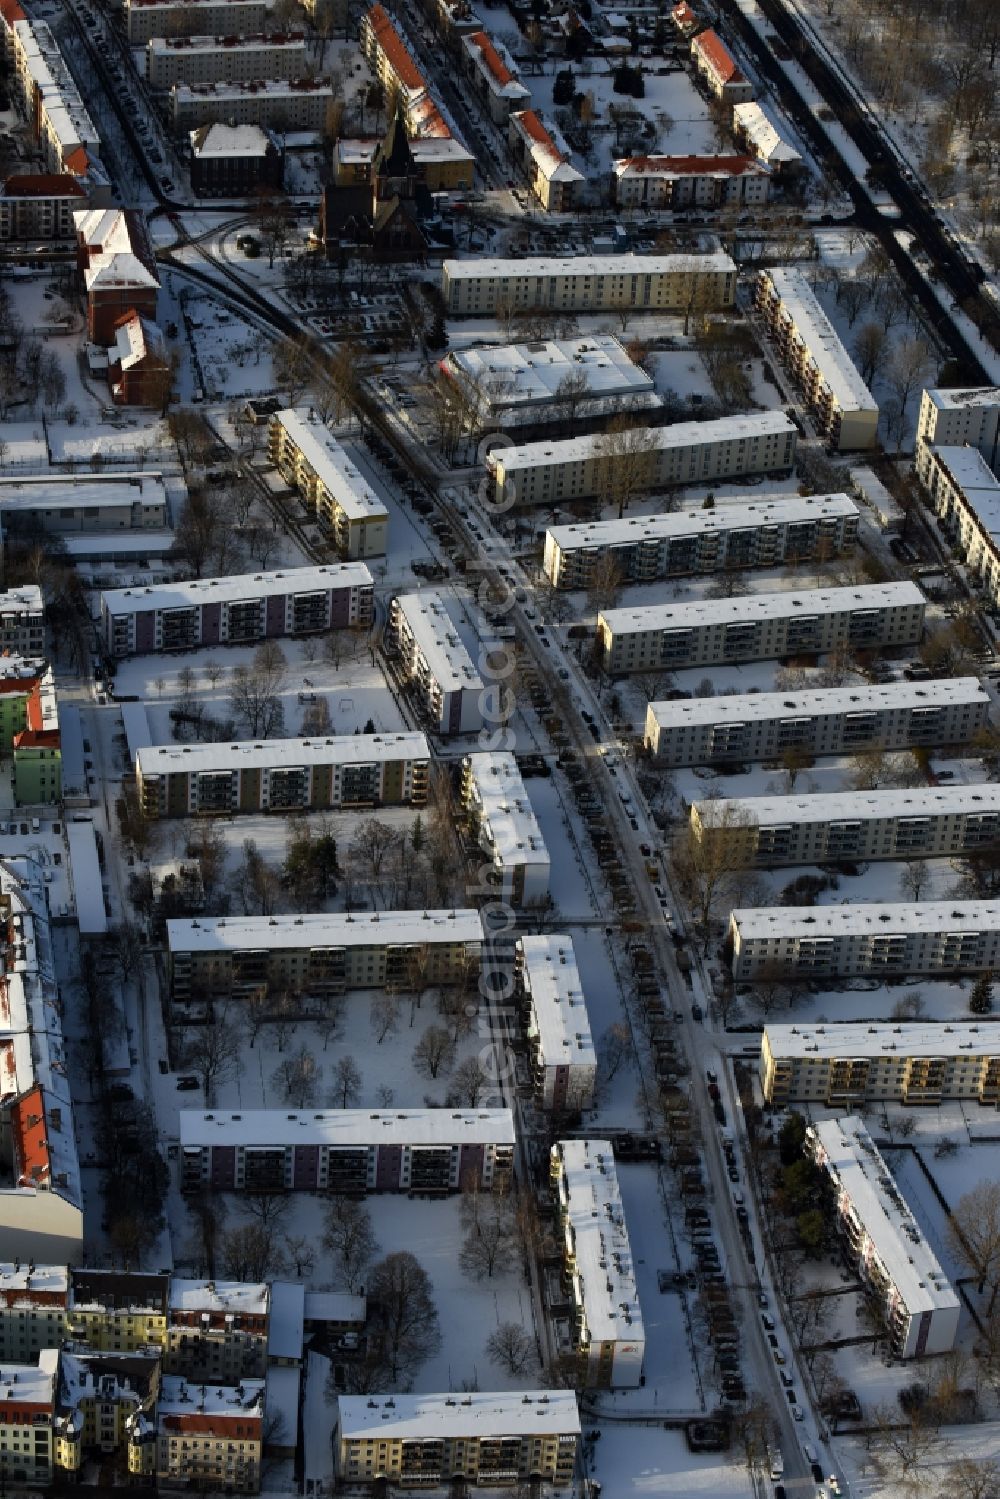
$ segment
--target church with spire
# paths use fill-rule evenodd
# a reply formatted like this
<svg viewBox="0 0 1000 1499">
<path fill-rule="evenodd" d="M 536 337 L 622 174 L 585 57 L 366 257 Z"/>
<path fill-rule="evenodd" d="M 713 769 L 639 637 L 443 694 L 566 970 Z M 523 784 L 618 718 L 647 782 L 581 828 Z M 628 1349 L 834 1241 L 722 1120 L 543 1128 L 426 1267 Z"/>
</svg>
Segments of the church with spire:
<svg viewBox="0 0 1000 1499">
<path fill-rule="evenodd" d="M 321 210 L 321 234 L 328 256 L 366 249 L 373 259 L 384 261 L 422 259 L 429 244 L 422 223 L 434 211 L 431 196 L 407 133 L 404 108 L 399 102 L 384 137 L 377 142 L 341 140 L 338 144 L 337 182 L 325 188 Z"/>
</svg>

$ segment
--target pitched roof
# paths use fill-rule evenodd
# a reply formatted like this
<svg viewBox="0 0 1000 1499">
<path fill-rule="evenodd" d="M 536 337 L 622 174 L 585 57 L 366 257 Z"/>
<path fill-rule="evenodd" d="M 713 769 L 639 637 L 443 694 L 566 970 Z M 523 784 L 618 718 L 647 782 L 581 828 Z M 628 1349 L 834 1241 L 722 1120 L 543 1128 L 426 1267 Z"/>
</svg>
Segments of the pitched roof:
<svg viewBox="0 0 1000 1499">
<path fill-rule="evenodd" d="M 33 198 L 56 197 L 84 198 L 86 194 L 74 176 L 70 174 L 16 174 L 7 178 L 0 189 L 0 195 L 9 198 Z"/>
<path fill-rule="evenodd" d="M 405 111 L 400 99 L 393 117 L 383 140 L 376 148 L 373 159 L 376 171 L 392 177 L 407 177 L 411 175 L 414 167 L 413 156 L 408 141 L 405 122 Z"/>
<path fill-rule="evenodd" d="M 418 91 L 426 87 L 424 79 L 389 15 L 381 4 L 375 4 L 368 13 L 366 19 L 393 72 L 404 87 Z"/>
<path fill-rule="evenodd" d="M 716 32 L 710 29 L 699 34 L 692 43 L 692 50 L 697 50 L 705 62 L 720 81 L 724 83 L 742 81 L 743 75 L 732 56 Z"/>
<path fill-rule="evenodd" d="M 616 176 L 658 176 L 715 175 L 738 176 L 747 174 L 762 175 L 766 170 L 755 158 L 744 155 L 728 155 L 706 156 L 638 156 L 616 160 L 614 166 Z"/>
<path fill-rule="evenodd" d="M 140 316 L 136 310 L 132 309 L 115 322 L 114 362 L 120 364 L 123 371 L 132 368 L 149 355 L 159 355 L 166 360 L 165 344 L 162 332 L 154 322 Z"/>
</svg>

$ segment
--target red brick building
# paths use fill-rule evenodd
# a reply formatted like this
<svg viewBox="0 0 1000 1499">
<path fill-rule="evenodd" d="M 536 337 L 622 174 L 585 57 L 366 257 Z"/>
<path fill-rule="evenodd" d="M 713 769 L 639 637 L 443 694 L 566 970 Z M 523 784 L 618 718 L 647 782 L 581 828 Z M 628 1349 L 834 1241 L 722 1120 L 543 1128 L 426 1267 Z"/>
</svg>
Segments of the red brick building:
<svg viewBox="0 0 1000 1499">
<path fill-rule="evenodd" d="M 133 308 L 114 324 L 114 339 L 108 350 L 108 381 L 113 401 L 118 405 L 153 407 L 165 407 L 170 394 L 171 380 L 171 362 L 164 335 L 159 327 Z"/>
<path fill-rule="evenodd" d="M 131 312 L 155 322 L 159 281 L 155 268 L 155 260 L 144 217 L 138 211 L 113 208 L 77 211 L 74 215 L 77 238 L 78 263 L 87 293 L 87 335 L 91 342 L 107 348 L 114 343 L 118 321 Z"/>
</svg>

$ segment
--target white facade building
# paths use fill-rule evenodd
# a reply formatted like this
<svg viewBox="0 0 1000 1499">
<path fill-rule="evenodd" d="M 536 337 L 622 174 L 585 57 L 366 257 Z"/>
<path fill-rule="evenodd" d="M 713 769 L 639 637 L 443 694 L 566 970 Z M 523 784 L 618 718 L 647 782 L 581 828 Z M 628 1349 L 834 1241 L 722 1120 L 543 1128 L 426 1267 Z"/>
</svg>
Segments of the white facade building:
<svg viewBox="0 0 1000 1499">
<path fill-rule="evenodd" d="M 283 476 L 299 492 L 308 510 L 328 526 L 341 557 L 348 561 L 385 554 L 388 540 L 388 513 L 385 505 L 326 426 L 315 416 L 304 410 L 289 408 L 273 415 L 268 430 L 268 454 Z"/>
<path fill-rule="evenodd" d="M 913 1214 L 895 1186 L 887 1166 L 860 1117 L 850 1116 L 815 1124 L 806 1131 L 807 1146 L 818 1164 L 826 1170 L 835 1194 L 839 1230 L 847 1253 L 885 1319 L 892 1356 L 902 1359 L 947 1352 L 955 1346 L 961 1305 Z"/>
<path fill-rule="evenodd" d="M 483 681 L 459 634 L 442 594 L 436 590 L 423 590 L 417 593 L 401 594 L 393 598 L 386 630 L 386 648 L 399 665 L 405 683 L 412 688 L 435 731 L 447 736 L 478 732 L 483 726 L 482 705 Z"/>
<path fill-rule="evenodd" d="M 144 44 L 154 37 L 170 36 L 183 29 L 194 35 L 234 36 L 261 30 L 268 18 L 270 7 L 269 0 L 123 0 L 123 11 L 129 45 Z"/>
<path fill-rule="evenodd" d="M 260 33 L 237 37 L 208 35 L 155 37 L 148 42 L 146 52 L 147 76 L 152 88 L 162 90 L 178 84 L 247 83 L 260 78 L 295 79 L 306 75 L 310 61 L 304 33 Z"/>
<path fill-rule="evenodd" d="M 442 293 L 448 314 L 484 316 L 505 305 L 527 310 L 546 308 L 556 312 L 599 311 L 622 308 L 653 311 L 718 310 L 734 306 L 737 267 L 723 251 L 706 254 L 677 254 L 661 256 L 613 255 L 595 257 L 444 260 L 442 268 Z"/>
<path fill-rule="evenodd" d="M 517 907 L 535 905 L 548 899 L 550 877 L 550 859 L 513 752 L 484 753 L 468 754 L 462 762 L 461 802 L 479 845 L 492 862 L 498 897 Z"/>
<path fill-rule="evenodd" d="M 959 447 L 967 445 L 978 449 L 992 467 L 1000 454 L 1000 386 L 954 389 L 928 389 L 923 391 L 916 432 L 918 460 L 922 444 L 938 447 Z"/>
<path fill-rule="evenodd" d="M 151 471 L 110 476 L 74 473 L 68 483 L 66 478 L 47 475 L 0 478 L 0 525 L 4 534 L 15 534 L 22 528 L 64 533 L 99 531 L 162 529 L 169 524 L 169 510 L 162 476 Z"/>
<path fill-rule="evenodd" d="M 1000 484 L 980 450 L 973 446 L 934 447 L 920 443 L 916 455 L 917 473 L 946 532 L 963 554 L 962 559 L 971 573 L 980 580 L 995 607 L 1000 605 Z"/>
<path fill-rule="evenodd" d="M 42 591 L 38 585 L 24 584 L 0 593 L 0 654 L 41 658 L 45 652 L 45 615 Z"/>
<path fill-rule="evenodd" d="M 597 632 L 605 669 L 614 674 L 778 658 L 786 655 L 825 653 L 837 648 L 866 649 L 913 644 L 921 640 L 926 602 L 920 588 L 909 582 L 754 595 L 738 598 L 604 610 L 598 616 Z"/>
<path fill-rule="evenodd" d="M 532 1050 L 533 1079 L 539 1101 L 544 1109 L 575 1112 L 592 1107 L 596 1073 L 596 1053 L 580 974 L 571 935 L 521 937 L 516 944 L 519 987 L 524 1014 L 524 1030 Z"/>
<path fill-rule="evenodd" d="M 774 111 L 770 106 L 755 102 L 743 102 L 735 105 L 733 111 L 734 135 L 756 158 L 768 166 L 776 176 L 799 173 L 806 168 L 800 152 L 790 143 Z"/>
<path fill-rule="evenodd" d="M 547 528 L 542 561 L 546 575 L 556 587 L 566 589 L 587 588 L 595 569 L 613 556 L 623 583 L 647 582 L 666 577 L 764 567 L 786 562 L 826 559 L 851 549 L 857 538 L 859 519 L 857 507 L 845 494 L 808 496 L 760 496 L 749 502 L 718 503 L 713 509 L 697 508 L 653 514 L 633 514 L 618 520 L 583 522 Z"/>
<path fill-rule="evenodd" d="M 634 156 L 615 160 L 613 167 L 615 198 L 618 208 L 672 211 L 691 208 L 715 209 L 728 206 L 753 207 L 766 205 L 769 195 L 770 175 L 766 166 L 750 156 L 690 156 Z"/>
<path fill-rule="evenodd" d="M 813 756 L 848 754 L 873 745 L 890 751 L 920 745 L 936 748 L 969 742 L 989 721 L 990 696 L 976 677 L 962 677 L 917 683 L 897 682 L 879 685 L 657 701 L 648 704 L 644 743 L 653 758 L 666 767 L 769 760 L 794 750 Z"/>
<path fill-rule="evenodd" d="M 237 83 L 177 84 L 170 91 L 170 113 L 175 131 L 180 133 L 221 120 L 237 124 L 251 124 L 270 128 L 277 131 L 320 131 L 324 126 L 333 97 L 333 86 L 328 80 L 305 77 L 292 77 L 287 79 L 268 79 Z"/>
<path fill-rule="evenodd" d="M 961 1099 L 994 1108 L 1000 1103 L 1000 1024 L 981 1022 L 970 1024 L 911 1023 L 869 1024 L 767 1025 L 762 1040 L 760 1075 L 764 1099 L 771 1105 L 782 1109 L 795 1100 L 821 1108 L 848 1109 L 872 1102 L 890 1101 L 934 1107 L 946 1099 Z"/>
</svg>

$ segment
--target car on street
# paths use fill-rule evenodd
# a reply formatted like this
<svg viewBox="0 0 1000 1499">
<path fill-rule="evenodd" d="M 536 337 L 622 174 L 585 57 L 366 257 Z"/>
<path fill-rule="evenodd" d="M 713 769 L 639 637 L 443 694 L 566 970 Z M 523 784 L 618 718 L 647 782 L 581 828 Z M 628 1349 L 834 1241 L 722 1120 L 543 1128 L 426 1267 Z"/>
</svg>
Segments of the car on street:
<svg viewBox="0 0 1000 1499">
<path fill-rule="evenodd" d="M 200 1086 L 198 1078 L 192 1075 L 178 1077 L 176 1086 L 179 1091 L 190 1091 L 197 1090 Z"/>
<path fill-rule="evenodd" d="M 794 1420 L 800 1423 L 804 1421 L 804 1412 L 802 1408 L 796 1404 L 791 1407 L 791 1413 Z"/>
</svg>

